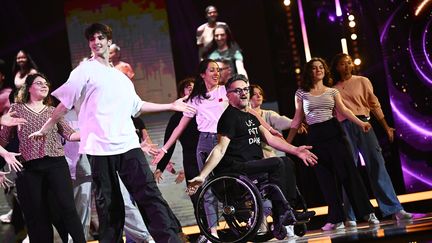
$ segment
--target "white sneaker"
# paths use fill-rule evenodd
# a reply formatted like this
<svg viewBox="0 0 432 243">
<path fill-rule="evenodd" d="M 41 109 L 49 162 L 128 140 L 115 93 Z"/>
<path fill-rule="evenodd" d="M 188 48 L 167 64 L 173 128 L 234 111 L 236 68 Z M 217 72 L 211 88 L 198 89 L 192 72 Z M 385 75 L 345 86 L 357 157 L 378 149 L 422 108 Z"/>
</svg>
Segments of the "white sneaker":
<svg viewBox="0 0 432 243">
<path fill-rule="evenodd" d="M 1 215 L 0 216 L 0 221 L 3 223 L 10 223 L 11 221 L 13 210 L 11 209 L 8 213 Z"/>
<path fill-rule="evenodd" d="M 295 236 L 294 229 L 294 225 L 287 225 L 289 226 L 285 226 L 287 232 L 287 236 L 285 237 L 293 237 Z"/>
<path fill-rule="evenodd" d="M 324 231 L 328 231 L 344 229 L 345 227 L 343 223 L 344 222 L 340 222 L 335 224 L 330 223 L 326 223 L 321 229 Z"/>
<path fill-rule="evenodd" d="M 412 214 L 405 211 L 405 210 L 401 210 L 397 212 L 393 215 L 393 219 L 398 220 L 396 221 L 405 220 L 409 220 L 413 218 L 413 215 Z"/>
<path fill-rule="evenodd" d="M 26 238 L 21 242 L 24 243 L 30 243 L 29 237 L 27 234 Z"/>
<path fill-rule="evenodd" d="M 348 220 L 346 221 L 345 222 L 345 227 L 356 227 L 357 225 L 356 221 L 352 220 Z"/>
<path fill-rule="evenodd" d="M 374 213 L 370 213 L 372 214 L 369 214 L 364 217 L 365 221 L 366 221 L 370 224 L 368 225 L 376 225 L 380 223 L 380 221 L 379 221 Z"/>
</svg>

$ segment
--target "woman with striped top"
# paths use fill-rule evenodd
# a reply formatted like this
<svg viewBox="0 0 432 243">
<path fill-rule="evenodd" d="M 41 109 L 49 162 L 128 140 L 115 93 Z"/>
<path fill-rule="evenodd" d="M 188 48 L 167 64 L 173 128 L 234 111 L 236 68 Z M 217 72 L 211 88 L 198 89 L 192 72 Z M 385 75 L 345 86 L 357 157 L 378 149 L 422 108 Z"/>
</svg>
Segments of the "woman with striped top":
<svg viewBox="0 0 432 243">
<path fill-rule="evenodd" d="M 361 178 L 354 165 L 353 158 L 346 136 L 334 115 L 335 110 L 343 114 L 350 120 L 360 127 L 364 132 L 368 131 L 371 127 L 369 123 L 361 121 L 348 109 L 343 105 L 339 91 L 331 87 L 331 81 L 329 69 L 324 60 L 320 58 L 312 58 L 305 66 L 303 79 L 300 84 L 300 88 L 296 92 L 295 99 L 296 111 L 287 140 L 290 143 L 293 139 L 301 122 L 304 118 L 309 126 L 309 130 L 307 138 L 308 144 L 313 146 L 312 152 L 318 156 L 318 163 L 314 168 L 315 172 L 328 207 L 328 213 L 327 224 L 321 229 L 325 231 L 345 228 L 343 223 L 345 219 L 341 190 L 341 185 L 345 188 L 356 215 L 359 218 L 363 218 L 371 224 L 378 224 L 379 222 L 373 212 L 373 208 L 369 201 L 368 194 Z"/>
</svg>

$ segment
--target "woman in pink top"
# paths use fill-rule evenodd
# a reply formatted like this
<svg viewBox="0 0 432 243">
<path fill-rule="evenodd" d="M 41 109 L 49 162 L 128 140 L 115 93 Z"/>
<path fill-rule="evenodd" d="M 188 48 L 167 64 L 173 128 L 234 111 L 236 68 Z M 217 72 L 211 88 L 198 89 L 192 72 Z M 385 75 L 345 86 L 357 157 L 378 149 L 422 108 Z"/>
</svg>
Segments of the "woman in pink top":
<svg viewBox="0 0 432 243">
<path fill-rule="evenodd" d="M 341 114 L 337 114 L 337 118 L 341 123 L 346 134 L 355 160 L 354 161 L 357 166 L 359 162 L 359 151 L 364 159 L 371 187 L 376 198 L 383 216 L 392 215 L 394 219 L 398 220 L 405 219 L 411 219 L 412 215 L 404 211 L 395 193 L 392 183 L 385 166 L 385 162 L 381 152 L 381 148 L 373 129 L 363 133 L 358 127 Z M 350 56 L 341 52 L 335 56 L 332 62 L 332 72 L 335 84 L 334 87 L 339 91 L 345 105 L 361 120 L 366 121 L 370 120 L 370 113 L 372 113 L 382 126 L 387 134 L 389 141 L 392 142 L 394 138 L 394 129 L 388 125 L 386 121 L 378 99 L 374 94 L 372 85 L 369 79 L 365 77 L 352 74 L 354 65 Z M 345 196 L 344 203 L 347 219 L 345 223 L 348 226 L 356 226 L 356 218 L 351 206 Z"/>
<path fill-rule="evenodd" d="M 68 140 L 79 140 L 79 135 L 62 119 L 47 135 L 44 139 L 30 139 L 29 135 L 36 131 L 51 117 L 54 107 L 50 106 L 49 88 L 50 84 L 42 74 L 37 73 L 28 75 L 23 86 L 23 95 L 17 103 L 11 105 L 11 110 L 18 116 L 29 121 L 18 129 L 19 148 L 23 161 L 23 169 L 17 173 L 16 185 L 18 196 L 26 222 L 30 242 L 53 242 L 52 222 L 50 218 L 48 192 L 52 193 L 59 207 L 64 228 L 74 241 L 84 243 L 85 239 L 81 223 L 75 208 L 72 189 L 72 183 L 68 166 L 64 156 L 64 150 L 59 135 Z M 0 133 L 0 144 L 4 147 L 8 142 L 9 138 L 15 128 L 11 127 L 4 127 Z"/>
</svg>

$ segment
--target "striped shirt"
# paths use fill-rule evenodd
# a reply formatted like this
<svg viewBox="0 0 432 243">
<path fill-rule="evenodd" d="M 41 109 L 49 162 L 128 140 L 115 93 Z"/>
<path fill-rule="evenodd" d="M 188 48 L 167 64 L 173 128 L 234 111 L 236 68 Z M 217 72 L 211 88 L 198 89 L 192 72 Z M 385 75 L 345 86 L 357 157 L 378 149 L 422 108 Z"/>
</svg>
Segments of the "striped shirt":
<svg viewBox="0 0 432 243">
<path fill-rule="evenodd" d="M 340 92 L 333 88 L 327 88 L 323 94 L 315 96 L 311 94 L 300 89 L 297 90 L 295 95 L 302 100 L 303 104 L 303 109 L 306 119 L 306 124 L 310 125 L 323 122 L 331 119 L 334 117 L 335 101 L 335 96 Z"/>
</svg>

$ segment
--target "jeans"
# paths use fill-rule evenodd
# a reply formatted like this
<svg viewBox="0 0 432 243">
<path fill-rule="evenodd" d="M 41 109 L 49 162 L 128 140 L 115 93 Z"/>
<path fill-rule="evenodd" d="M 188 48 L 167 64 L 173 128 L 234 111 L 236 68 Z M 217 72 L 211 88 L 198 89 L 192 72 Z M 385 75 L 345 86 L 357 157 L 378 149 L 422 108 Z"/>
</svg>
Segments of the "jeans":
<svg viewBox="0 0 432 243">
<path fill-rule="evenodd" d="M 344 120 L 341 124 L 348 138 L 349 143 L 355 159 L 355 163 L 358 167 L 359 161 L 359 152 L 361 153 L 364 159 L 368 176 L 374 195 L 376 198 L 380 209 L 384 217 L 395 213 L 403 209 L 395 193 L 392 183 L 385 166 L 385 162 L 381 152 L 381 148 L 373 129 L 371 129 L 366 133 L 362 131 L 360 127 L 348 120 Z M 356 220 L 351 206 L 344 196 L 345 211 L 348 220 Z"/>
<path fill-rule="evenodd" d="M 200 171 L 203 169 L 205 161 L 210 153 L 217 143 L 217 134 L 213 133 L 201 132 L 199 136 L 199 139 L 196 152 L 198 167 Z M 207 217 L 208 228 L 217 227 L 217 201 L 212 193 L 207 193 L 204 198 L 205 202 L 204 204 Z"/>
</svg>

